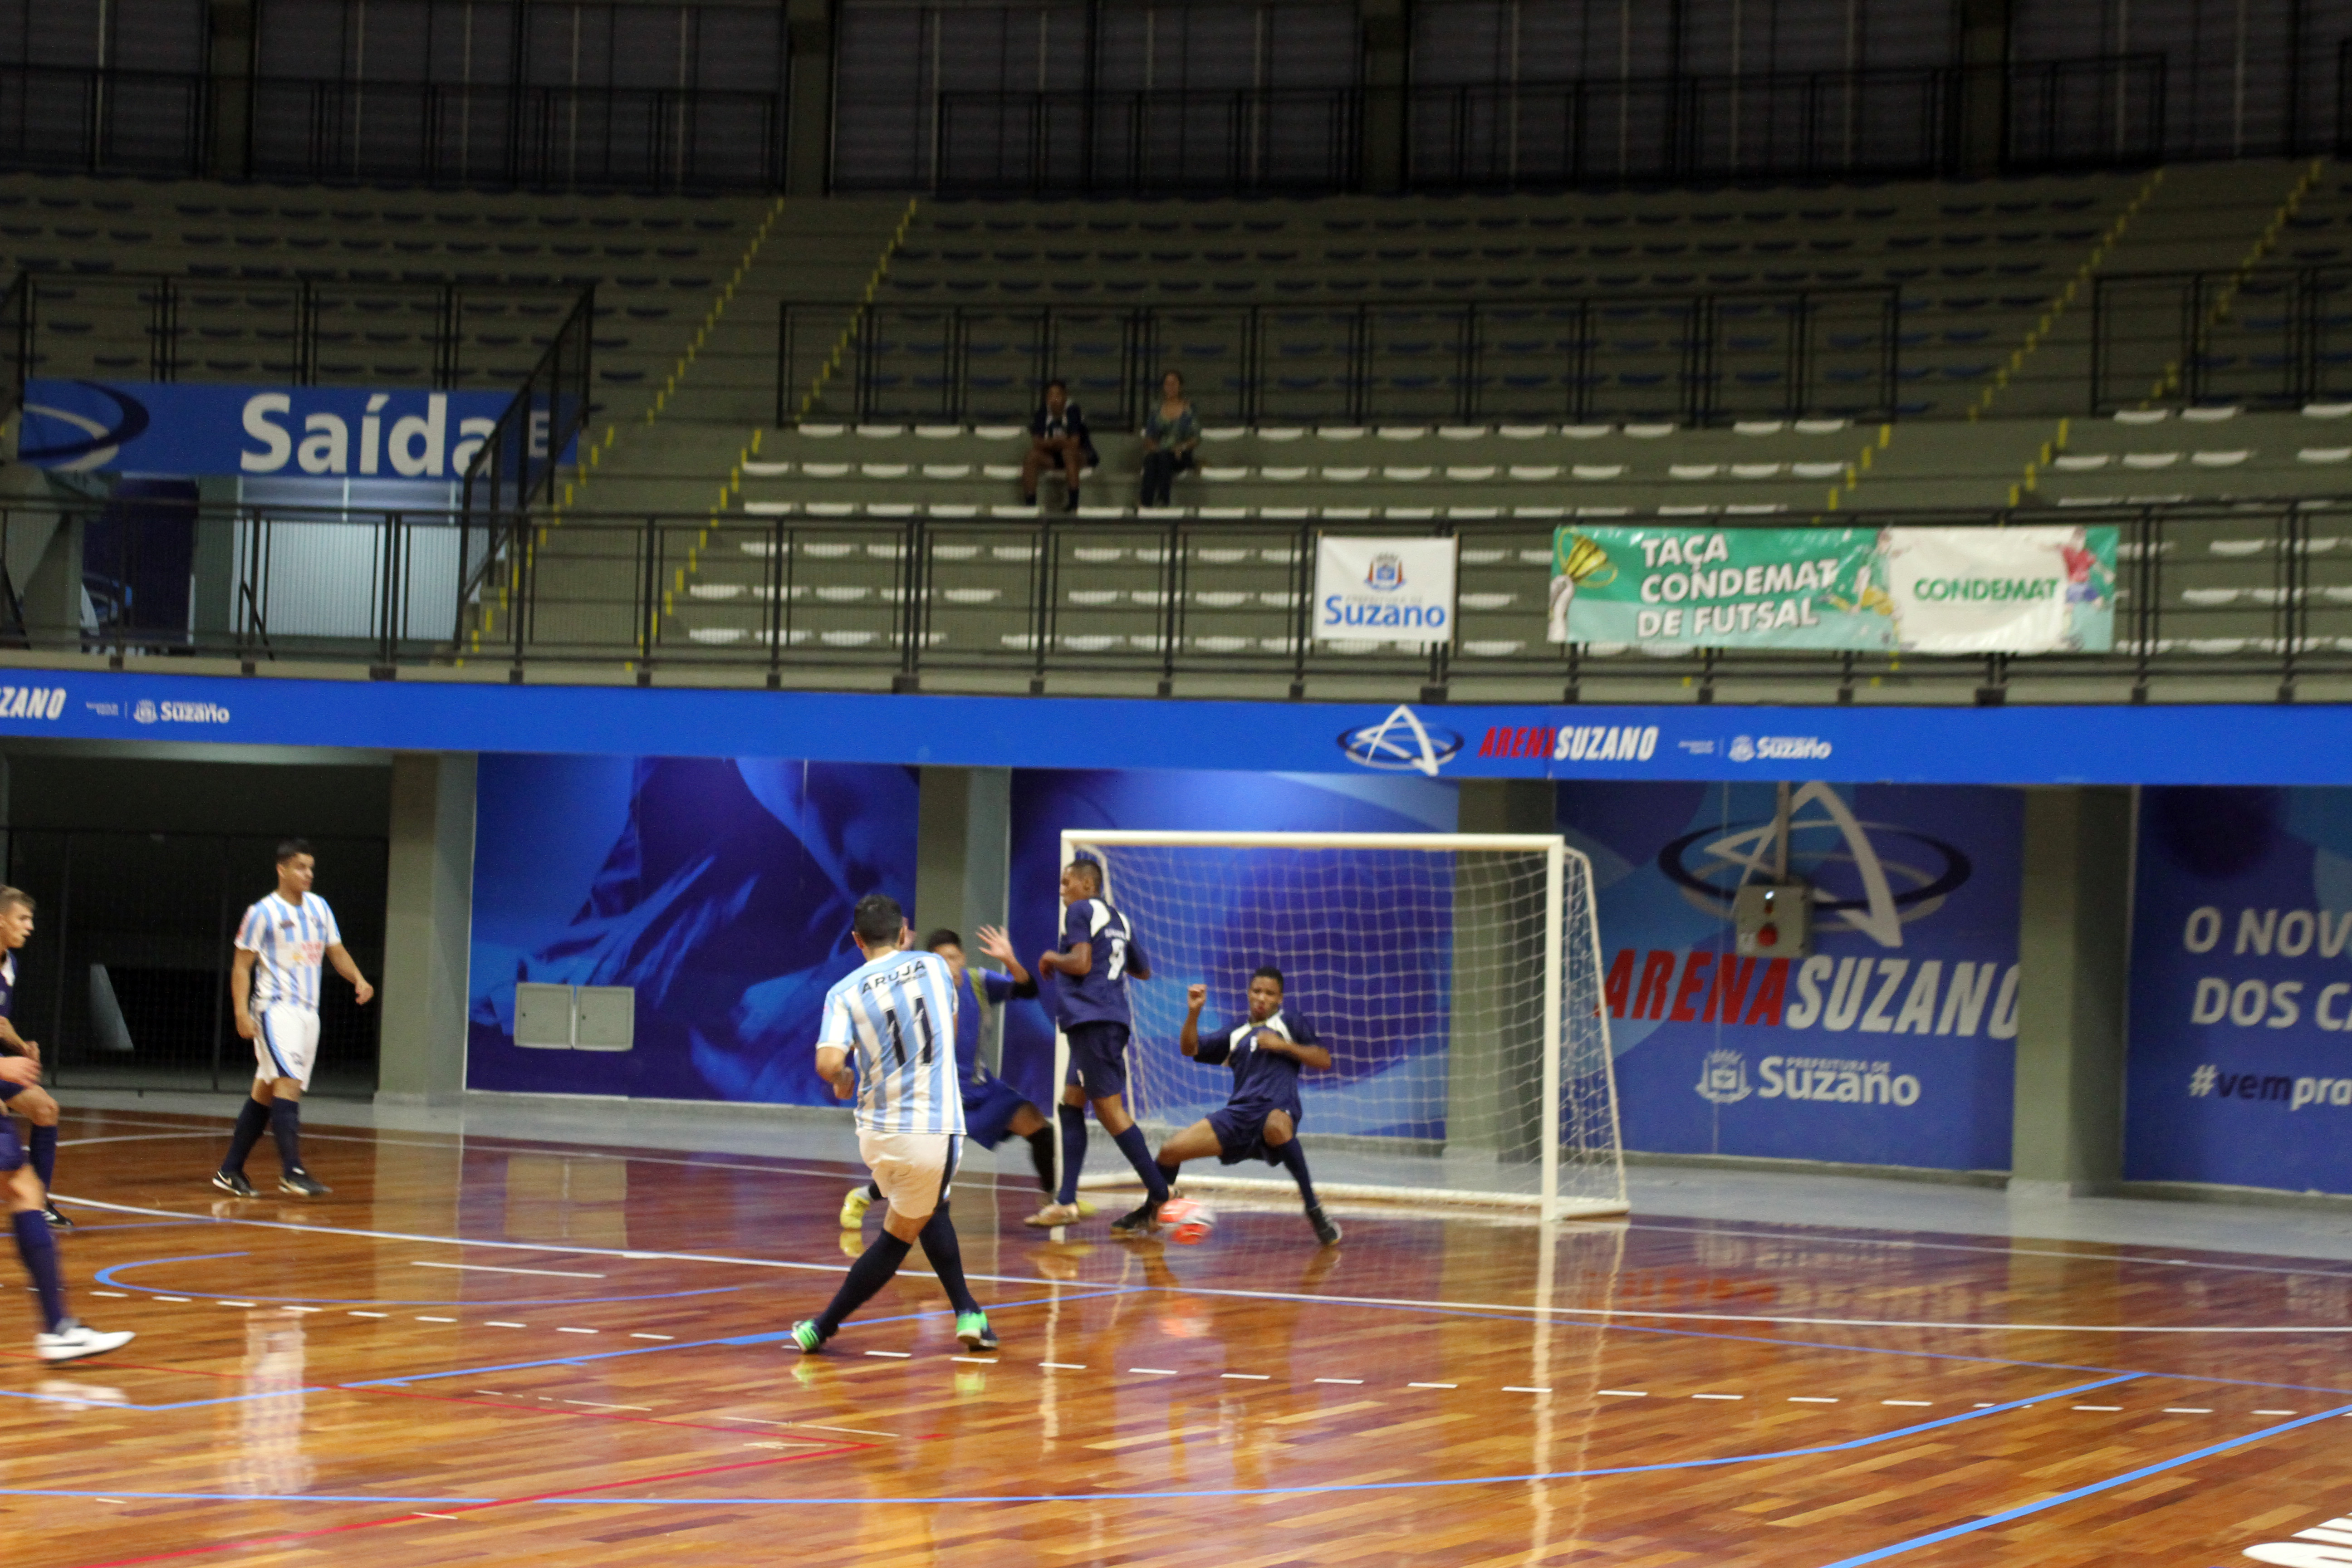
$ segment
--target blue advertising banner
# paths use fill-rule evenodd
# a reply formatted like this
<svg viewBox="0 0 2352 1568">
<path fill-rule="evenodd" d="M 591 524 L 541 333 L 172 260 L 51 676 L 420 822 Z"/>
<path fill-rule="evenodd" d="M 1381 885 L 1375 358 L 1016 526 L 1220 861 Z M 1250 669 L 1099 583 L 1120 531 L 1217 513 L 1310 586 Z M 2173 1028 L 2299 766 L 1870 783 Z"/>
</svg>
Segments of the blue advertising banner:
<svg viewBox="0 0 2352 1568">
<path fill-rule="evenodd" d="M 1813 780 L 1793 790 L 1788 865 L 1817 889 L 1814 954 L 1805 958 L 1740 958 L 1732 953 L 1731 890 L 1772 870 L 1777 852 L 1774 791 L 1768 785 L 1570 784 L 1558 790 L 1560 829 L 1593 859 L 1624 1143 L 1634 1151 L 1734 1154 L 1975 1170 L 2004 1170 L 2010 1165 L 2022 805 L 2011 790 L 1831 784 Z"/>
<path fill-rule="evenodd" d="M 271 475 L 430 479 L 459 478 L 516 395 L 512 389 L 439 392 L 315 386 L 267 386 L 196 383 L 117 383 L 37 378 L 27 382 L 19 445 L 19 459 L 31 467 L 72 471 L 131 472 L 186 477 Z M 544 452 L 544 416 L 534 444 Z"/>
<path fill-rule="evenodd" d="M 918 791 L 906 767 L 786 762 L 484 755 L 478 772 L 467 1066 L 470 1089 L 820 1105 L 836 1103 L 813 1068 L 823 994 L 859 962 L 847 932 L 856 899 L 878 889 L 913 908 Z M 635 987 L 635 1048 L 611 1053 L 517 1047 L 513 1037 L 517 982 Z"/>
<path fill-rule="evenodd" d="M 2167 789 L 2143 792 L 2134 919 L 2125 1173 L 2128 1179 L 2225 1184 L 2300 1191 L 2352 1193 L 2352 789 Z"/>
<path fill-rule="evenodd" d="M 1381 776 L 1804 781 L 1828 773 L 1860 781 L 1985 784 L 2332 784 L 2352 776 L 2352 724 L 2342 707 L 2310 704 L 2039 707 L 1414 706 L 1376 703 L 932 696 L 427 681 L 322 681 L 18 668 L 0 675 L 0 735 L 575 754 L 771 757 L 982 766 L 1208 769 L 1228 761 L 1271 772 Z"/>
</svg>

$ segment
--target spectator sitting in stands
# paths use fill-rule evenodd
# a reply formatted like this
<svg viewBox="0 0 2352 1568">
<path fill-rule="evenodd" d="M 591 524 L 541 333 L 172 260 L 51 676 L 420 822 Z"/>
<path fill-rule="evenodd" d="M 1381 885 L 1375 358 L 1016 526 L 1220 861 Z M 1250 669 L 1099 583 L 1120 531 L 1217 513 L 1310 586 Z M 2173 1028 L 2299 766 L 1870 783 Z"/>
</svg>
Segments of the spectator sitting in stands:
<svg viewBox="0 0 2352 1568">
<path fill-rule="evenodd" d="M 1097 466 L 1099 460 L 1080 408 L 1068 401 L 1066 384 L 1057 378 L 1045 383 L 1044 403 L 1033 416 L 1030 426 L 1032 443 L 1022 470 L 1024 505 L 1035 505 L 1038 482 L 1045 472 L 1059 467 L 1066 474 L 1067 489 L 1066 510 L 1076 511 L 1079 504 L 1080 487 L 1085 469 Z"/>
<path fill-rule="evenodd" d="M 1200 424 L 1192 405 L 1183 397 L 1181 374 L 1171 370 L 1163 376 L 1161 399 L 1147 419 L 1143 432 L 1145 450 L 1142 465 L 1140 505 L 1147 508 L 1170 506 L 1173 478 L 1194 466 L 1192 454 L 1201 437 Z"/>
</svg>

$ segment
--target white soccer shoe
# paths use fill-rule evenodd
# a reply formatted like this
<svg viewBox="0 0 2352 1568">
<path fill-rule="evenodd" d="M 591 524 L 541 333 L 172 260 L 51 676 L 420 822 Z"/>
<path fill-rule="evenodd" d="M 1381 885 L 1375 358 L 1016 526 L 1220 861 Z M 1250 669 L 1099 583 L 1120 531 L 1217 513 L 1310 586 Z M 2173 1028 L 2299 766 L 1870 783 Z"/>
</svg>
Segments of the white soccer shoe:
<svg viewBox="0 0 2352 1568">
<path fill-rule="evenodd" d="M 103 1332 L 91 1329 L 76 1320 L 67 1319 L 62 1321 L 56 1331 L 37 1333 L 36 1337 L 37 1352 L 42 1361 L 55 1363 L 73 1361 L 100 1354 L 121 1348 L 136 1337 L 130 1331 Z"/>
</svg>

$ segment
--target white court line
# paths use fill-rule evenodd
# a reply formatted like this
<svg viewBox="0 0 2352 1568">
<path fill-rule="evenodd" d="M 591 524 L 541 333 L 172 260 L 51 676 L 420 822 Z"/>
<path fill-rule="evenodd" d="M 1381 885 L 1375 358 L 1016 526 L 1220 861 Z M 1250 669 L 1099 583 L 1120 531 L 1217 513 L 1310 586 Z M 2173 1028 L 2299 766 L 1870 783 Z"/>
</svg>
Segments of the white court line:
<svg viewBox="0 0 2352 1568">
<path fill-rule="evenodd" d="M 1717 1401 L 1737 1401 L 1744 1399 L 1743 1395 L 1716 1393 L 1699 1393 L 1689 1396 L 1694 1399 Z"/>
<path fill-rule="evenodd" d="M 1271 1374 L 1246 1374 L 1227 1372 L 1219 1375 L 1227 1380 L 1269 1381 Z"/>
<path fill-rule="evenodd" d="M 1628 1391 L 1610 1389 L 1596 1390 L 1597 1395 L 1604 1395 L 1624 1397 L 1647 1397 L 1647 1391 Z"/>
<path fill-rule="evenodd" d="M 1838 1398 L 1822 1396 L 1790 1396 L 1788 1402 L 1797 1403 L 1834 1404 L 1839 1402 Z"/>
<path fill-rule="evenodd" d="M 2161 1412 L 2165 1414 L 2210 1414 L 2214 1412 L 2210 1408 L 2196 1407 L 2167 1407 Z"/>
<path fill-rule="evenodd" d="M 602 1331 L 594 1328 L 558 1327 L 555 1331 L 574 1334 L 595 1334 Z"/>
<path fill-rule="evenodd" d="M 2258 1410 L 2252 1413 L 2257 1415 L 2265 1416 L 2294 1416 L 2298 1412 L 2287 1410 Z"/>
<path fill-rule="evenodd" d="M 2075 1412 L 2119 1413 L 2123 1407 L 2105 1405 L 2076 1405 L 2071 1407 Z"/>
<path fill-rule="evenodd" d="M 1349 1385 L 1360 1385 L 1364 1380 L 1349 1378 L 1335 1378 L 1318 1377 L 1313 1380 L 1317 1384 L 1342 1384 Z"/>
<path fill-rule="evenodd" d="M 529 1325 L 520 1322 L 495 1321 L 488 1321 L 484 1326 L 497 1327 L 510 1329 L 525 1329 Z"/>
<path fill-rule="evenodd" d="M 1042 1368 L 1049 1370 L 1087 1370 L 1086 1363 L 1066 1363 L 1045 1362 L 1038 1363 Z"/>
<path fill-rule="evenodd" d="M 1548 1387 L 1540 1387 L 1512 1385 L 1506 1385 L 1503 1391 L 1539 1394 L 1549 1394 L 1552 1391 Z"/>
<path fill-rule="evenodd" d="M 1413 1382 L 1407 1384 L 1407 1388 L 1421 1389 L 1454 1389 L 1458 1387 L 1456 1384 L 1445 1383 Z"/>
<path fill-rule="evenodd" d="M 911 1352 L 902 1352 L 869 1350 L 863 1352 L 866 1356 L 888 1359 L 911 1359 Z"/>
<path fill-rule="evenodd" d="M 1859 1319 L 1583 1308 L 1419 1299 L 1320 1295 L 1299 1292 L 1183 1287 L 1171 1293 L 1200 1297 L 1297 1302 L 1313 1305 L 1354 1305 L 1549 1315 L 1575 1319 L 1698 1321 L 1780 1326 L 2137 1334 L 2352 1335 L 2352 1324 L 2273 1325 L 2136 1325 Z M 434 1236 L 194 1214 L 57 1194 L 60 1201 L 101 1210 L 207 1223 L 420 1244 L 801 1270 L 845 1273 L 849 1265 L 687 1253 L 643 1253 L 630 1250 Z M 967 1273 L 968 1279 L 1092 1293 L 1123 1289 L 1114 1282 L 1052 1280 L 1039 1277 Z M 2056 1254 L 2077 1258 L 2093 1255 Z"/>
<path fill-rule="evenodd" d="M 1930 1407 L 1934 1402 L 1919 1400 L 1885 1399 L 1881 1401 L 1882 1405 L 1906 1407 Z"/>
<path fill-rule="evenodd" d="M 603 1279 L 608 1277 L 604 1273 L 543 1269 L 474 1264 L 411 1260 L 411 1266 L 443 1269 L 499 1272 L 508 1274 Z"/>
</svg>

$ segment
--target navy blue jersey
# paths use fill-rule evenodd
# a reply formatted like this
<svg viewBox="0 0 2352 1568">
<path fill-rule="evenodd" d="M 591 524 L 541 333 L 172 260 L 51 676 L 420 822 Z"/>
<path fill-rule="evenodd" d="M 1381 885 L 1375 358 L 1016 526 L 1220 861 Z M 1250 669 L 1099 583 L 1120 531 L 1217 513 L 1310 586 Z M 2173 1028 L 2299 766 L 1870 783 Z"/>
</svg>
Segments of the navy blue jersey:
<svg viewBox="0 0 2352 1568">
<path fill-rule="evenodd" d="M 1091 943 L 1091 966 L 1085 977 L 1057 974 L 1057 1019 L 1064 1026 L 1109 1021 L 1131 1026 L 1132 1017 L 1127 988 L 1127 970 L 1143 955 L 1127 919 L 1101 899 L 1084 899 L 1067 906 L 1058 951 L 1066 954 L 1078 943 Z"/>
<path fill-rule="evenodd" d="M 971 1004 L 976 994 L 984 994 L 989 1005 L 999 1005 L 1011 998 L 1036 996 L 1039 990 L 1034 979 L 1025 985 L 1014 983 L 1009 976 L 995 972 L 966 968 L 963 980 L 964 998 L 958 1013 L 956 1051 L 960 1080 L 967 1084 L 982 1082 L 988 1077 L 979 1059 L 980 1026 L 979 1008 Z"/>
<path fill-rule="evenodd" d="M 1197 1060 L 1207 1066 L 1230 1065 L 1234 1080 L 1228 1105 L 1259 1113 L 1279 1108 L 1297 1119 L 1302 1113 L 1298 1084 L 1303 1064 L 1290 1055 L 1260 1048 L 1255 1038 L 1260 1031 L 1268 1031 L 1298 1045 L 1318 1044 L 1317 1034 L 1306 1020 L 1279 1009 L 1261 1024 L 1244 1023 L 1231 1026 L 1199 1026 Z"/>
</svg>

